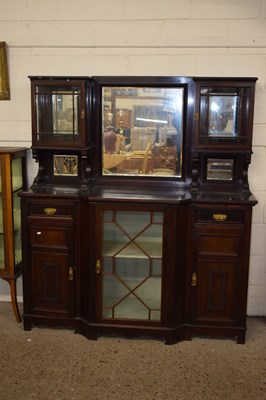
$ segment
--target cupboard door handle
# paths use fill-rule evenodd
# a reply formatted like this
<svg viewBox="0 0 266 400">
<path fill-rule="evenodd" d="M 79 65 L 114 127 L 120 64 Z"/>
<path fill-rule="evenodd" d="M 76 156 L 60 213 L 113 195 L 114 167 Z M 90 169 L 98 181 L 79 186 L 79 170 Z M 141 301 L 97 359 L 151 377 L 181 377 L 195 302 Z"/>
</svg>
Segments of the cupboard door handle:
<svg viewBox="0 0 266 400">
<path fill-rule="evenodd" d="M 96 267 L 95 270 L 96 274 L 100 274 L 101 270 L 101 264 L 99 258 L 96 263 Z"/>
<path fill-rule="evenodd" d="M 68 274 L 68 279 L 69 281 L 73 281 L 74 279 L 74 268 L 73 267 L 69 267 Z"/>
<path fill-rule="evenodd" d="M 57 210 L 56 208 L 44 208 L 44 210 L 43 210 L 45 214 L 50 216 L 52 215 L 56 215 L 54 214 L 58 211 Z"/>
<path fill-rule="evenodd" d="M 227 215 L 225 214 L 213 214 L 213 219 L 217 222 L 223 222 L 227 219 Z"/>
<path fill-rule="evenodd" d="M 192 274 L 192 278 L 191 285 L 192 287 L 196 287 L 197 285 L 197 276 L 195 272 Z"/>
<path fill-rule="evenodd" d="M 82 121 L 85 117 L 85 113 L 83 109 L 81 112 L 80 118 L 81 118 Z"/>
</svg>

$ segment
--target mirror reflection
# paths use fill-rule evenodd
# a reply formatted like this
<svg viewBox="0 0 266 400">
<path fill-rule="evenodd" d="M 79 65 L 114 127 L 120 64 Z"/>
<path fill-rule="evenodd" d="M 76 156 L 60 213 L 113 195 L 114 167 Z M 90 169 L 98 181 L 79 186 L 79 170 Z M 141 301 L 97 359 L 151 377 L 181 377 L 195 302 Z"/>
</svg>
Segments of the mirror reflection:
<svg viewBox="0 0 266 400">
<path fill-rule="evenodd" d="M 237 96 L 222 96 L 217 95 L 213 96 L 210 96 L 209 101 L 209 136 L 237 136 L 237 123 L 236 119 L 237 103 Z"/>
<path fill-rule="evenodd" d="M 182 158 L 183 116 L 183 107 L 184 97 L 183 88 L 131 87 L 102 87 L 102 143 L 103 163 L 102 167 L 103 175 L 116 175 L 181 176 Z"/>
<path fill-rule="evenodd" d="M 233 174 L 234 160 L 232 159 L 220 159 L 208 158 L 207 163 L 207 180 L 219 180 L 232 181 L 233 179 Z"/>
</svg>

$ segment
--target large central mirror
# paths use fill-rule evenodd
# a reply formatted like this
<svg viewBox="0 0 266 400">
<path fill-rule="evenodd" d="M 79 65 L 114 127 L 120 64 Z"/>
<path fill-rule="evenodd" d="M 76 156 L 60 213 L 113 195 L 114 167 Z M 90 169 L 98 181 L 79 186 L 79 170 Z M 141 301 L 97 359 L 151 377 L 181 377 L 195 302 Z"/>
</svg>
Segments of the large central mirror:
<svg viewBox="0 0 266 400">
<path fill-rule="evenodd" d="M 181 177 L 182 163 L 183 129 L 184 87 L 146 87 L 124 86 L 102 86 L 102 171 L 103 175 L 117 175 L 158 176 Z"/>
</svg>

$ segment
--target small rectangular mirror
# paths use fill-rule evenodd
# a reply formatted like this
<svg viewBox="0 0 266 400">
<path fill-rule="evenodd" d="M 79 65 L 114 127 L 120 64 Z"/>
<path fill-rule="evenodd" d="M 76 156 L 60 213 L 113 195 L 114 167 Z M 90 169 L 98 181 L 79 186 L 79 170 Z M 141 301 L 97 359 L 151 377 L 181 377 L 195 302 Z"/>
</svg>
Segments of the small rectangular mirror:
<svg viewBox="0 0 266 400">
<path fill-rule="evenodd" d="M 78 156 L 74 155 L 54 155 L 53 157 L 54 173 L 55 176 L 78 176 Z"/>
<path fill-rule="evenodd" d="M 226 181 L 232 181 L 233 179 L 233 174 L 234 160 L 232 159 L 209 158 L 208 158 L 207 161 L 207 172 L 206 177 L 208 181 L 210 180 L 214 180 L 219 181 L 217 180 Z"/>
</svg>

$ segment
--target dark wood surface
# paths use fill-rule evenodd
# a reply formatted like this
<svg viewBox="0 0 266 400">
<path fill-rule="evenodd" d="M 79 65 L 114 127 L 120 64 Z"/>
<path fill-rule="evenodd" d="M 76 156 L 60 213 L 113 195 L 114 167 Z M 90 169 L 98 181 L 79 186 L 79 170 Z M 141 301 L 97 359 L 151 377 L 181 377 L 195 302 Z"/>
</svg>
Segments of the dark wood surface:
<svg viewBox="0 0 266 400">
<path fill-rule="evenodd" d="M 163 337 L 168 345 L 198 335 L 237 337 L 238 343 L 244 343 L 245 338 L 250 239 L 252 208 L 258 203 L 249 190 L 248 167 L 251 161 L 254 96 L 256 78 L 201 78 L 179 77 L 97 77 L 80 79 L 59 77 L 31 77 L 33 92 L 32 109 L 35 114 L 34 89 L 36 85 L 78 85 L 82 88 L 81 105 L 86 108 L 85 118 L 87 123 L 82 127 L 82 139 L 79 145 L 70 147 L 64 143 L 38 142 L 36 125 L 33 121 L 33 156 L 39 163 L 39 171 L 31 188 L 22 193 L 24 293 L 24 329 L 31 329 L 32 325 L 65 326 L 74 326 L 76 331 L 91 339 L 95 339 L 101 334 L 116 333 L 134 336 L 147 335 Z M 177 85 L 184 88 L 185 103 L 184 114 L 183 159 L 181 177 L 141 177 L 102 176 L 102 144 L 100 139 L 102 126 L 102 89 L 104 85 L 125 86 L 171 87 Z M 103 210 L 150 212 L 160 210 L 164 215 L 161 305 L 161 317 L 159 321 L 102 318 L 101 310 L 102 275 L 94 273 L 97 260 L 102 258 L 101 247 L 103 230 L 100 216 Z M 245 106 L 239 109 L 239 137 L 235 140 L 205 138 L 200 127 L 200 96 L 202 87 L 217 88 L 236 88 L 241 94 Z M 52 159 L 59 150 L 61 155 L 68 147 L 72 153 L 78 156 L 80 169 L 77 177 L 54 177 Z M 207 157 L 234 159 L 234 167 L 231 181 L 211 181 L 206 178 Z M 56 209 L 54 215 L 46 214 L 45 209 Z"/>
</svg>

